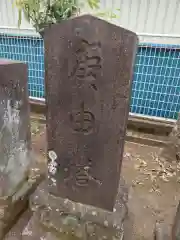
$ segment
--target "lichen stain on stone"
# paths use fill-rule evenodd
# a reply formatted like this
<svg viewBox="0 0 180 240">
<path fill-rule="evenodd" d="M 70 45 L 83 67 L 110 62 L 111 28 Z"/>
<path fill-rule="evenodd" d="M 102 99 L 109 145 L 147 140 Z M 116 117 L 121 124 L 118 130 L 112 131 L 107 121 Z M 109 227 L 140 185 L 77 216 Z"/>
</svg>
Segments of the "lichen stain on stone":
<svg viewBox="0 0 180 240">
<path fill-rule="evenodd" d="M 77 226 L 78 222 L 78 219 L 77 221 L 76 217 L 71 216 L 67 216 L 63 221 L 63 224 L 67 225 L 71 225 L 73 228 L 73 226 Z"/>
<path fill-rule="evenodd" d="M 25 171 L 26 171 L 29 164 L 29 154 L 26 139 L 22 140 L 20 134 L 21 121 L 20 114 L 20 109 L 22 104 L 21 101 L 15 101 L 11 106 L 11 102 L 8 98 L 7 100 L 1 101 L 0 107 L 0 113 L 1 117 L 0 124 L 0 152 L 1 156 L 0 163 L 0 172 L 7 176 L 9 183 L 9 188 L 5 194 L 9 194 L 14 187 L 23 179 Z"/>
<path fill-rule="evenodd" d="M 57 156 L 55 152 L 51 150 L 51 151 L 48 152 L 48 157 L 49 155 L 50 160 L 48 164 L 48 171 L 50 175 L 55 175 L 57 171 L 57 167 L 58 165 L 56 161 L 57 157 Z M 51 180 L 53 183 L 53 185 L 56 185 L 54 181 L 53 180 L 52 178 Z"/>
<path fill-rule="evenodd" d="M 55 152 L 51 150 L 50 152 L 49 150 L 48 156 L 49 154 L 49 158 L 53 161 L 55 161 L 57 158 L 57 156 Z"/>
</svg>

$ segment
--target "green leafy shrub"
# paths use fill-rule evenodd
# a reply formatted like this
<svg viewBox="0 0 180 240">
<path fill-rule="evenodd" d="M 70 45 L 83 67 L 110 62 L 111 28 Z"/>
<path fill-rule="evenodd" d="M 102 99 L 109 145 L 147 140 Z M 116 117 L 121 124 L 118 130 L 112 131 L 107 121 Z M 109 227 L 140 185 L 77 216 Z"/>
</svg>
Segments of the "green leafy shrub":
<svg viewBox="0 0 180 240">
<path fill-rule="evenodd" d="M 80 13 L 80 9 L 84 8 L 86 5 L 91 9 L 99 10 L 100 6 L 100 0 L 14 0 L 15 4 L 18 9 L 19 15 L 18 22 L 18 26 L 22 25 L 21 24 L 22 18 L 22 13 L 24 13 L 24 15 L 27 21 L 32 23 L 35 28 L 37 32 L 43 32 L 43 31 L 45 27 L 55 23 L 59 23 L 64 20 L 66 20 L 70 18 L 79 14 Z M 111 12 L 106 11 L 108 12 L 97 13 L 101 17 L 105 17 L 113 18 L 117 16 Z"/>
</svg>

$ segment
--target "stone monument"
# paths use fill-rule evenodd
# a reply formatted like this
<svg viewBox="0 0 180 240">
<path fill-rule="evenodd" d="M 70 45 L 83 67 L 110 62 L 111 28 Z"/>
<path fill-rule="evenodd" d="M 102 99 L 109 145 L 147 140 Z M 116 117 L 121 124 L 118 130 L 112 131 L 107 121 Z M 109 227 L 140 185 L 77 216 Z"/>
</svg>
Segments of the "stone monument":
<svg viewBox="0 0 180 240">
<path fill-rule="evenodd" d="M 129 104 L 134 62 L 138 37 L 132 32 L 89 15 L 84 15 L 52 26 L 46 29 L 44 36 L 45 46 L 45 65 L 47 117 L 48 179 L 40 185 L 32 198 L 32 207 L 34 215 L 23 232 L 23 239 L 115 239 L 122 239 L 122 228 L 127 209 L 124 203 L 124 195 L 119 187 L 120 174 L 129 108 Z"/>
<path fill-rule="evenodd" d="M 27 83 L 27 65 L 23 63 L 2 59 L 0 59 L 0 240 L 11 225 L 15 218 L 24 208 L 27 203 L 27 199 L 32 187 L 32 183 L 28 182 L 29 168 L 31 161 L 31 137 L 30 132 L 29 109 Z"/>
</svg>

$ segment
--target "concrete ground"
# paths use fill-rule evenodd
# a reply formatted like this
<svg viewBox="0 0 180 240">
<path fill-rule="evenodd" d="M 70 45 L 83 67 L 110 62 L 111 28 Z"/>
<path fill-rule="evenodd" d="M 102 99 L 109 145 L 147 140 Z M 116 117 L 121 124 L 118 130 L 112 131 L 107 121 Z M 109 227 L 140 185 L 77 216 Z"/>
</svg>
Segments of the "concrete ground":
<svg viewBox="0 0 180 240">
<path fill-rule="evenodd" d="M 132 240 L 149 240 L 153 239 L 153 233 L 155 221 L 164 222 L 169 226 L 172 224 L 178 202 L 180 199 L 180 166 L 176 162 L 170 163 L 160 157 L 160 148 L 148 146 L 127 142 L 125 146 L 124 156 L 122 168 L 122 174 L 129 188 L 129 202 L 128 202 L 130 214 L 133 222 Z M 45 161 L 46 144 L 45 133 L 45 127 L 35 122 L 32 122 L 32 136 L 33 148 L 40 161 Z M 29 218 L 29 213 L 25 213 L 23 222 L 21 218 L 21 220 L 9 234 L 7 239 L 15 240 L 16 239 L 20 239 L 19 233 L 24 223 Z"/>
</svg>

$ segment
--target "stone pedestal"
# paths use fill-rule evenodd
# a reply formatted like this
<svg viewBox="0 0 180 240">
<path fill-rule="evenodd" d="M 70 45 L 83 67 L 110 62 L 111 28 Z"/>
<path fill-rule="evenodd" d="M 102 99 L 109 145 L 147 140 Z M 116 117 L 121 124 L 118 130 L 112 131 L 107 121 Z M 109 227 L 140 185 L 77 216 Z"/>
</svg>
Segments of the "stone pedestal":
<svg viewBox="0 0 180 240">
<path fill-rule="evenodd" d="M 56 197 L 49 194 L 47 190 L 47 185 L 44 181 L 38 188 L 34 194 L 31 200 L 31 208 L 34 213 L 28 224 L 24 230 L 22 234 L 22 239 L 25 240 L 34 239 L 32 240 L 46 239 L 57 240 L 55 239 L 68 240 L 72 239 L 81 240 L 89 239 L 93 240 L 97 239 L 118 240 L 123 239 L 124 232 L 123 229 L 124 220 L 125 220 L 128 212 L 126 204 L 127 202 L 127 190 L 120 187 L 113 213 L 102 209 L 87 205 L 79 203 L 74 202 L 60 197 Z"/>
</svg>

